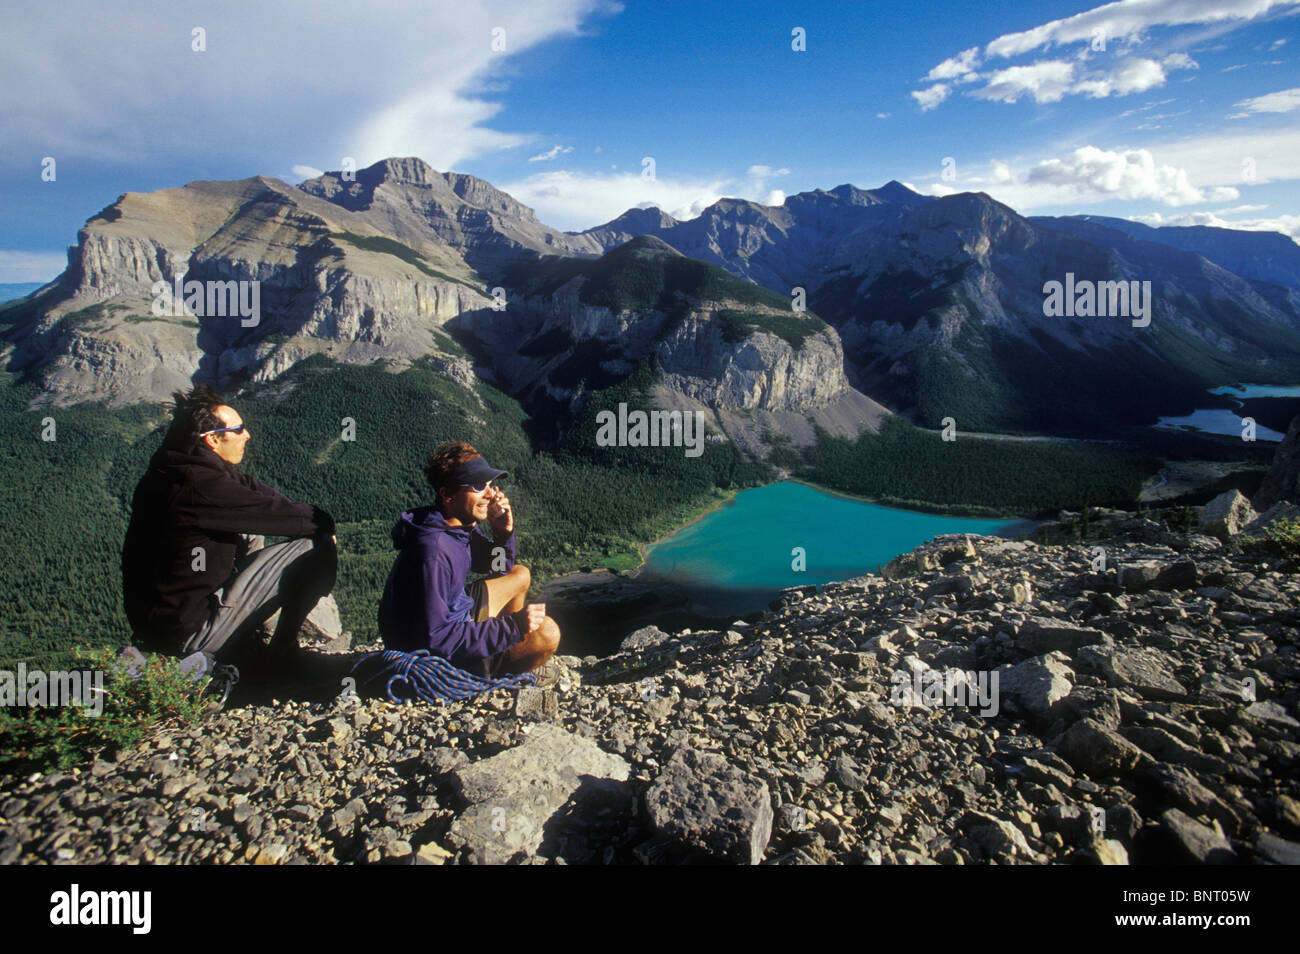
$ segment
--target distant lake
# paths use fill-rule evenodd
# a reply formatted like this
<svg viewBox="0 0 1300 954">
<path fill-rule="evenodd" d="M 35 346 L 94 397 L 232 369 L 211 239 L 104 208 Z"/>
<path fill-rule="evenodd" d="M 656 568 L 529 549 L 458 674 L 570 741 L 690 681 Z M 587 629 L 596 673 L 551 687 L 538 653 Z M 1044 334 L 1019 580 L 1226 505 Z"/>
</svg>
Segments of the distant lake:
<svg viewBox="0 0 1300 954">
<path fill-rule="evenodd" d="M 763 608 L 782 588 L 859 577 L 938 535 L 951 533 L 996 534 L 1020 521 L 944 517 L 885 507 L 830 494 L 795 482 L 784 482 L 739 492 L 731 503 L 648 548 L 642 576 L 669 580 L 687 589 L 694 612 L 706 616 L 737 615 Z M 801 572 L 793 569 L 795 547 L 803 548 L 807 568 Z"/>
<path fill-rule="evenodd" d="M 1206 433 L 1237 437 L 1241 435 L 1241 415 L 1231 409 L 1216 408 L 1195 410 L 1192 414 L 1181 417 L 1161 417 L 1155 427 L 1167 429 L 1189 428 Z M 1218 394 L 1240 399 L 1267 398 L 1300 398 L 1300 386 L 1252 385 L 1242 386 L 1226 386 L 1210 389 L 1209 393 Z M 1280 442 L 1285 438 L 1285 434 L 1256 423 L 1256 438 L 1263 441 Z"/>
<path fill-rule="evenodd" d="M 1243 398 L 1276 397 L 1300 397 L 1300 386 L 1254 385 L 1244 385 L 1240 386 L 1227 386 L 1211 389 L 1210 393 L 1221 394 Z"/>
</svg>

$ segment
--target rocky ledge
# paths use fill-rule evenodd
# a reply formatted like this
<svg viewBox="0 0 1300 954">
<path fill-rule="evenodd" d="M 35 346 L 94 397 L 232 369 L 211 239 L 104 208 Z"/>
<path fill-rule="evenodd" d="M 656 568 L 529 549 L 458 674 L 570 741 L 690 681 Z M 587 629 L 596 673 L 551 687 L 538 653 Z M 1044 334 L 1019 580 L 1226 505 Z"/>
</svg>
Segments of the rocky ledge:
<svg viewBox="0 0 1300 954">
<path fill-rule="evenodd" d="M 198 728 L 161 728 L 147 743 L 111 762 L 0 783 L 0 863 L 28 862 L 747 863 L 1300 863 L 1299 583 L 1295 565 L 1198 532 L 1183 533 L 1133 514 L 1097 510 L 1072 516 L 1041 526 L 1032 541 L 946 535 L 895 560 L 878 576 L 791 590 L 758 622 L 717 632 L 639 630 L 612 657 L 567 658 L 559 684 L 444 706 L 340 698 L 246 706 L 220 713 Z"/>
</svg>

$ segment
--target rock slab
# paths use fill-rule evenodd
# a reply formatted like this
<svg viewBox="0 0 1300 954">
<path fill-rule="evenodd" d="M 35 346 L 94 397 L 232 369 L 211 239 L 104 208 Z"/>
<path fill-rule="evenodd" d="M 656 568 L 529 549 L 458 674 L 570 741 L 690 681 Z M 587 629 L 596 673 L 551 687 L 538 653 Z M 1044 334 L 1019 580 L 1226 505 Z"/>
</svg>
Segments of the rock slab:
<svg viewBox="0 0 1300 954">
<path fill-rule="evenodd" d="M 658 841 L 680 860 L 722 863 L 758 864 L 762 859 L 772 832 L 773 814 L 768 787 L 764 781 L 748 776 L 716 754 L 678 747 L 646 793 L 646 805 Z"/>
</svg>

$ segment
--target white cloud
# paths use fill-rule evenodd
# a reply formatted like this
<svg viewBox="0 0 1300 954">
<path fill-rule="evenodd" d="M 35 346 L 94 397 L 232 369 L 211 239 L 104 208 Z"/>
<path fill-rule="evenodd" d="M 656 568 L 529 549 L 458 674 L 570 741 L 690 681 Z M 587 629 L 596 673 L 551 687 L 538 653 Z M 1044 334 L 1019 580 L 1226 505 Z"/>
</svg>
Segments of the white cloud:
<svg viewBox="0 0 1300 954">
<path fill-rule="evenodd" d="M 769 192 L 767 196 L 761 204 L 768 206 L 780 206 L 784 205 L 786 196 L 784 191 L 775 189 Z"/>
<path fill-rule="evenodd" d="M 14 250 L 0 250 L 0 282 L 9 283 L 36 282 L 47 282 L 52 280 L 67 268 L 67 259 L 65 254 L 49 252 L 33 252 Z"/>
<path fill-rule="evenodd" d="M 715 181 L 659 178 L 645 179 L 637 172 L 600 174 L 557 170 L 537 173 L 516 181 L 495 184 L 499 188 L 535 210 L 540 220 L 552 227 L 570 231 L 579 231 L 607 222 L 633 207 L 657 206 L 679 220 L 694 218 L 715 201 L 724 197 L 739 197 L 761 202 L 771 197 L 771 193 L 762 194 L 749 190 L 749 184 L 723 178 Z"/>
<path fill-rule="evenodd" d="M 1273 9 L 1294 5 L 1300 0 L 1117 0 L 1066 18 L 1051 21 L 1026 31 L 1000 36 L 985 46 L 985 56 L 1010 57 L 1041 49 L 1077 42 L 1091 43 L 1096 36 L 1108 42 L 1135 38 L 1152 28 L 1256 19 Z"/>
<path fill-rule="evenodd" d="M 1265 113 L 1281 113 L 1293 111 L 1300 107 L 1300 87 L 1297 87 L 1243 100 L 1235 103 L 1235 107 L 1243 109 L 1243 112 L 1234 114 L 1229 118 L 1244 118 L 1254 114 Z"/>
<path fill-rule="evenodd" d="M 1057 102 L 1068 95 L 1082 95 L 1092 98 L 1131 95 L 1164 85 L 1167 79 L 1166 70 L 1199 68 L 1199 64 L 1185 53 L 1167 55 L 1162 61 L 1139 57 L 1126 57 L 1107 69 L 1080 71 L 1080 61 L 1053 59 L 1004 68 L 985 75 L 986 85 L 969 93 L 975 98 L 1012 103 L 1027 95 L 1039 103 Z"/>
<path fill-rule="evenodd" d="M 1231 187 L 1196 188 L 1185 170 L 1169 165 L 1157 165 L 1152 153 L 1145 149 L 1132 149 L 1121 152 L 1103 150 L 1091 145 L 1077 149 L 1066 159 L 1055 158 L 1039 162 L 1026 176 L 1027 183 L 1041 183 L 1060 187 L 1085 195 L 1095 195 L 1132 200 L 1149 199 L 1173 206 L 1236 199 L 1239 195 L 1238 189 Z"/>
<path fill-rule="evenodd" d="M 1013 103 L 1022 96 L 1029 95 L 1038 103 L 1058 101 L 1072 89 L 1076 67 L 1073 62 L 1058 60 L 1048 60 L 1026 65 L 1011 67 L 996 71 L 987 77 L 988 81 L 984 87 L 971 93 L 975 98 Z"/>
<path fill-rule="evenodd" d="M 875 115 L 877 119 L 887 119 L 891 117 L 893 113 L 883 112 L 879 112 Z"/>
<path fill-rule="evenodd" d="M 1002 160 L 991 160 L 990 166 L 991 168 L 990 179 L 992 183 L 1003 183 L 1012 181 L 1013 177 L 1008 163 Z"/>
<path fill-rule="evenodd" d="M 474 157 L 538 140 L 527 128 L 499 129 L 489 125 L 501 108 L 490 93 L 510 80 L 519 54 L 559 38 L 577 36 L 593 18 L 622 10 L 610 0 L 440 0 L 370 0 L 361 16 L 353 3 L 294 0 L 229 7 L 200 0 L 172 0 L 155 15 L 143 16 L 131 0 L 65 0 L 55 17 L 47 11 L 8 17 L 0 38 L 0 114 L 5 116 L 6 135 L 0 141 L 1 155 L 27 154 L 38 143 L 42 155 L 137 164 L 201 157 L 248 169 L 279 170 L 294 161 L 276 149 L 312 155 L 333 169 L 345 155 L 355 158 L 359 167 L 389 156 L 419 156 L 441 170 Z M 206 52 L 191 50 L 192 26 L 206 29 Z M 505 51 L 492 51 L 492 29 L 505 28 Z M 347 37 L 347 56 L 322 56 L 322 51 L 338 51 L 340 36 Z"/>
<path fill-rule="evenodd" d="M 910 190 L 919 194 L 939 197 L 956 194 L 959 190 L 955 188 L 944 185 L 938 182 L 933 182 L 923 186 L 916 185 L 909 181 L 903 181 L 900 183 Z"/>
<path fill-rule="evenodd" d="M 303 181 L 316 178 L 323 175 L 324 171 L 308 165 L 302 164 L 296 164 L 292 166 L 292 175 L 296 177 L 296 181 Z"/>
<path fill-rule="evenodd" d="M 1013 103 L 1026 96 L 1039 103 L 1056 103 L 1068 95 L 1083 95 L 1094 98 L 1127 95 L 1164 85 L 1169 71 L 1200 68 L 1186 52 L 1172 52 L 1159 59 L 1125 56 L 1116 66 L 1088 71 L 1084 65 L 1108 49 L 1124 54 L 1143 43 L 1146 31 L 1158 27 L 1218 24 L 1210 29 L 1223 33 L 1279 8 L 1295 6 L 1300 0 L 1117 0 L 1070 17 L 1048 22 L 1029 30 L 1000 36 L 984 46 L 984 58 L 1009 58 L 1069 44 L 1084 44 L 1075 54 L 1075 64 L 1060 58 L 1035 61 L 982 74 L 975 72 L 981 61 L 979 47 L 967 49 L 932 68 L 925 81 L 947 81 L 912 93 L 924 111 L 938 106 L 950 93 L 949 83 L 968 83 L 983 78 L 985 86 L 969 94 L 980 99 Z"/>
<path fill-rule="evenodd" d="M 1163 85 L 1166 78 L 1162 66 L 1153 60 L 1141 58 L 1131 58 L 1125 60 L 1108 72 L 1098 77 L 1084 80 L 1075 85 L 1071 92 L 1080 93 L 1093 98 L 1105 98 L 1113 95 L 1120 96 L 1140 92 Z"/>
<path fill-rule="evenodd" d="M 1234 210 L 1222 210 L 1222 213 L 1210 212 L 1196 212 L 1184 213 L 1172 216 L 1164 216 L 1159 213 L 1132 216 L 1131 219 L 1153 227 L 1172 226 L 1208 226 L 1253 231 L 1280 232 L 1300 244 L 1300 215 L 1282 215 L 1271 218 L 1232 220 L 1224 219 L 1222 215 Z"/>
<path fill-rule="evenodd" d="M 925 78 L 926 82 L 936 82 L 946 80 L 954 80 L 958 82 L 967 82 L 977 77 L 975 70 L 979 64 L 978 47 L 972 47 L 951 58 L 945 60 L 932 69 Z"/>
<path fill-rule="evenodd" d="M 757 179 L 764 179 L 775 176 L 784 176 L 789 174 L 790 170 L 786 168 L 774 169 L 768 165 L 757 164 L 749 166 L 746 173 L 749 177 Z"/>
<path fill-rule="evenodd" d="M 1238 127 L 1223 127 L 1234 131 L 1144 143 L 1142 148 L 1153 156 L 1152 179 L 1156 168 L 1167 168 L 1184 173 L 1189 184 L 1188 197 L 1200 192 L 1205 202 L 1230 201 L 1249 187 L 1300 180 L 1300 166 L 1293 157 L 1300 154 L 1300 128 L 1240 132 Z M 1125 192 L 1090 187 L 1073 156 L 1064 161 L 1050 154 L 1027 157 L 1018 163 L 1008 163 L 1009 179 L 1002 181 L 998 173 L 998 160 L 991 162 L 989 177 L 967 176 L 962 179 L 969 187 L 977 186 L 1025 215 L 1042 209 L 1056 215 L 1077 212 L 1080 206 L 1125 200 Z M 1048 163 L 1046 169 L 1033 176 L 1044 159 Z M 1123 150 L 1104 154 L 1124 156 Z"/>
<path fill-rule="evenodd" d="M 910 94 L 919 104 L 923 112 L 937 107 L 949 95 L 950 87 L 943 83 L 938 83 L 926 89 L 914 91 Z"/>
<path fill-rule="evenodd" d="M 550 149 L 542 153 L 529 157 L 528 162 L 547 161 L 555 159 L 559 155 L 570 153 L 574 150 L 572 146 L 561 146 L 557 144 Z"/>
<path fill-rule="evenodd" d="M 1270 51 L 1278 49 L 1282 46 L 1286 44 L 1287 40 L 1286 38 L 1279 38 L 1272 43 L 1269 47 Z"/>
<path fill-rule="evenodd" d="M 1169 70 L 1188 69 L 1199 69 L 1199 63 L 1185 53 L 1178 52 L 1165 56 L 1161 62 L 1164 67 Z"/>
<path fill-rule="evenodd" d="M 1150 144 L 1150 148 L 1161 157 L 1161 161 L 1187 170 L 1193 181 L 1219 185 L 1263 184 L 1282 181 L 1294 181 L 1300 177 L 1300 164 L 1295 163 L 1295 157 L 1300 154 L 1300 128 L 1290 128 L 1244 132 L 1233 126 L 1232 131 Z"/>
</svg>

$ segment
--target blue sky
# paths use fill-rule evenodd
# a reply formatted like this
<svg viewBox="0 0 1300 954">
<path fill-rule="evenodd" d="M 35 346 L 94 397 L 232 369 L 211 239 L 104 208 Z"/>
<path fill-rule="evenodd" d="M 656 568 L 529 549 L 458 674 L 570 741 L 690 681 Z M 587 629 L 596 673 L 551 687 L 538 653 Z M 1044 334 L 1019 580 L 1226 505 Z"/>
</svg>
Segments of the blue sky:
<svg viewBox="0 0 1300 954">
<path fill-rule="evenodd" d="M 1026 214 L 1088 213 L 1136 218 L 1151 224 L 1207 224 L 1274 229 L 1300 239 L 1300 0 L 1126 0 L 1122 2 L 842 3 L 514 0 L 335 3 L 73 1 L 43 6 L 7 2 L 0 45 L 0 281 L 43 281 L 57 274 L 82 222 L 123 193 L 264 174 L 295 182 L 354 157 L 360 167 L 392 155 L 419 155 L 437 168 L 479 175 L 536 209 L 542 222 L 571 231 L 598 225 L 632 206 L 655 204 L 682 219 L 725 195 L 779 205 L 785 195 L 849 182 L 867 189 L 897 178 L 928 194 L 983 190 Z M 41 179 L 44 158 L 55 159 L 55 181 Z"/>
</svg>

